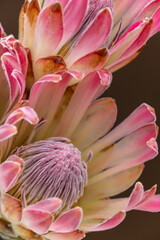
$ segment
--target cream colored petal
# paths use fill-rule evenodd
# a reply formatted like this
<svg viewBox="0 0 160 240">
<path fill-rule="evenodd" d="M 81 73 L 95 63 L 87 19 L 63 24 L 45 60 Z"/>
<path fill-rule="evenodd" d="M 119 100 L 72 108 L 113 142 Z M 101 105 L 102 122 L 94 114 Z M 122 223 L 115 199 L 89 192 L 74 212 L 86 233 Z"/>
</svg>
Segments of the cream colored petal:
<svg viewBox="0 0 160 240">
<path fill-rule="evenodd" d="M 142 172 L 143 168 L 143 165 L 140 165 L 135 167 L 113 174 L 108 172 L 107 170 L 89 179 L 89 181 L 84 193 L 83 199 L 84 203 L 86 200 L 86 202 L 92 199 L 101 199 L 105 197 L 114 196 L 124 191 L 130 187 L 140 176 Z"/>
</svg>

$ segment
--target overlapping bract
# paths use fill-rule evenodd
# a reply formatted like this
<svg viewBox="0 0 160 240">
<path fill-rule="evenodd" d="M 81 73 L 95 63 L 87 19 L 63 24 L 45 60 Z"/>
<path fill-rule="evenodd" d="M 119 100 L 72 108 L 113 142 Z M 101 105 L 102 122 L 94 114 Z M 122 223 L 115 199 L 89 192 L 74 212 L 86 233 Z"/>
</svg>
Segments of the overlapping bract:
<svg viewBox="0 0 160 240">
<path fill-rule="evenodd" d="M 20 15 L 20 39 L 24 46 L 29 48 L 31 52 L 31 57 L 33 60 L 33 74 L 28 81 L 30 85 L 41 77 L 47 74 L 51 74 L 58 71 L 66 69 L 78 70 L 82 72 L 86 75 L 93 71 L 102 68 L 108 69 L 111 73 L 127 64 L 137 56 L 149 38 L 160 29 L 159 19 L 160 17 L 160 0 L 133 0 L 129 1 L 113 0 L 83 0 L 79 1 L 75 0 L 68 1 L 60 0 L 59 1 L 51 0 L 42 1 L 34 0 L 30 1 L 26 0 Z M 77 83 L 78 79 L 72 79 L 69 85 Z"/>
</svg>

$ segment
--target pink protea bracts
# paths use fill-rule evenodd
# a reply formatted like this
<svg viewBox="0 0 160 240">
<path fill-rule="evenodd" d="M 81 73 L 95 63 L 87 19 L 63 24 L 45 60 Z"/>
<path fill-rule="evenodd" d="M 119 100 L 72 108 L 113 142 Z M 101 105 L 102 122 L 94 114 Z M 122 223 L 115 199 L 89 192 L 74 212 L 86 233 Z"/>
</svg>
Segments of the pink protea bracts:
<svg viewBox="0 0 160 240">
<path fill-rule="evenodd" d="M 18 134 L 3 142 L 2 157 L 2 163 L 0 167 L 1 180 L 0 184 L 1 198 L 1 208 L 0 231 L 4 237 L 28 239 L 71 240 L 80 240 L 89 232 L 106 230 L 115 227 L 123 221 L 127 212 L 133 209 L 154 212 L 160 211 L 160 195 L 155 195 L 156 186 L 145 192 L 141 183 L 136 183 L 135 187 L 129 198 L 116 198 L 115 196 L 132 186 L 142 173 L 144 162 L 154 158 L 158 151 L 156 140 L 158 130 L 154 120 L 156 120 L 154 111 L 148 104 L 143 104 L 139 107 L 125 120 L 115 128 L 111 130 L 116 119 L 117 109 L 115 101 L 111 98 L 96 99 L 111 83 L 104 80 L 105 71 L 100 70 L 88 74 L 77 86 L 75 90 L 67 86 L 74 72 L 63 72 L 59 75 L 47 75 L 37 81 L 32 87 L 28 101 L 28 107 L 37 111 L 40 121 L 35 127 L 26 121 L 18 126 Z"/>
<path fill-rule="evenodd" d="M 83 0 L 79 1 L 75 0 L 68 1 L 60 0 L 26 0 L 20 14 L 20 20 L 19 37 L 24 46 L 30 49 L 29 58 L 33 60 L 32 68 L 29 72 L 28 80 L 28 85 L 30 86 L 41 77 L 47 74 L 52 74 L 61 70 L 69 69 L 78 70 L 86 75 L 93 71 L 103 68 L 108 69 L 111 73 L 127 64 L 137 56 L 149 38 L 160 29 L 159 19 L 160 17 L 160 0 L 105 0 Z M 73 78 L 69 84 L 71 85 L 77 83 L 78 80 Z"/>
<path fill-rule="evenodd" d="M 0 109 L 0 142 L 1 142 L 14 135 L 18 132 L 17 131 L 15 124 L 19 121 L 23 119 L 27 120 L 32 124 L 37 124 L 38 120 L 37 114 L 28 106 L 23 106 L 24 104 L 19 102 L 21 101 L 25 90 L 25 78 L 27 71 L 27 58 L 25 50 L 19 41 L 15 39 L 12 35 L 6 37 L 2 27 L 0 25 L 0 58 L 1 56 L 0 65 L 0 86 L 1 84 L 0 93 L 0 104 L 1 102 Z"/>
</svg>

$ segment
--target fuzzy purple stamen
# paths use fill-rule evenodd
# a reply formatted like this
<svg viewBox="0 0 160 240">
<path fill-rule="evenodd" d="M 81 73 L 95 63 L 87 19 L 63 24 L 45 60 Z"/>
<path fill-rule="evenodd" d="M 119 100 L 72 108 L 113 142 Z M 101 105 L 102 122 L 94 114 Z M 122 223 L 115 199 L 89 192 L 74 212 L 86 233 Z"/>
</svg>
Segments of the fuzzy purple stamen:
<svg viewBox="0 0 160 240">
<path fill-rule="evenodd" d="M 77 202 L 79 198 L 83 195 L 85 184 L 86 186 L 88 178 L 87 171 L 87 164 L 83 161 L 81 161 L 81 155 L 80 151 L 71 144 L 68 139 L 62 138 L 49 138 L 51 139 L 36 142 L 25 147 L 20 148 L 16 150 L 16 154 L 20 156 L 24 159 L 25 165 L 23 174 L 14 189 L 14 196 L 22 200 L 25 198 L 27 204 L 29 204 L 42 200 L 49 198 L 56 197 L 61 198 L 63 202 L 63 206 L 61 207 L 66 207 L 70 208 L 73 204 Z"/>
</svg>

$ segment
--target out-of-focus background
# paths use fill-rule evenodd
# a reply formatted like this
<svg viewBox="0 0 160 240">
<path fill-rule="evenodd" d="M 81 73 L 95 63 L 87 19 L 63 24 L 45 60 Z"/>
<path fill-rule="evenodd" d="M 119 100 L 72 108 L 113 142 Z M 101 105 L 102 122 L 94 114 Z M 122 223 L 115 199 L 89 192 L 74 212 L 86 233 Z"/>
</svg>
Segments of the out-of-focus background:
<svg viewBox="0 0 160 240">
<path fill-rule="evenodd" d="M 142 103 L 145 102 L 149 104 L 155 108 L 157 115 L 157 123 L 159 126 L 160 118 L 160 33 L 159 33 L 151 39 L 147 44 L 140 55 L 135 60 L 125 67 L 114 74 L 112 84 L 110 88 L 104 95 L 115 98 L 118 106 L 118 116 L 117 123 L 124 119 L 126 117 L 137 107 Z M 132 240 L 160 240 L 160 213 L 148 213 L 136 211 L 133 211 L 128 213 L 124 222 L 116 228 L 108 231 L 97 233 L 91 233 L 87 235 L 86 240 L 106 239 L 117 240 L 115 239 Z M 22 0 L 0 0 L 0 20 L 7 34 L 13 34 L 16 38 L 18 35 L 18 15 L 21 7 L 24 1 Z M 159 185 L 158 190 L 160 194 L 160 155 L 157 158 L 145 164 L 145 169 L 140 179 L 143 183 L 146 190 L 156 183 Z M 158 140 L 160 140 L 160 136 Z"/>
</svg>

